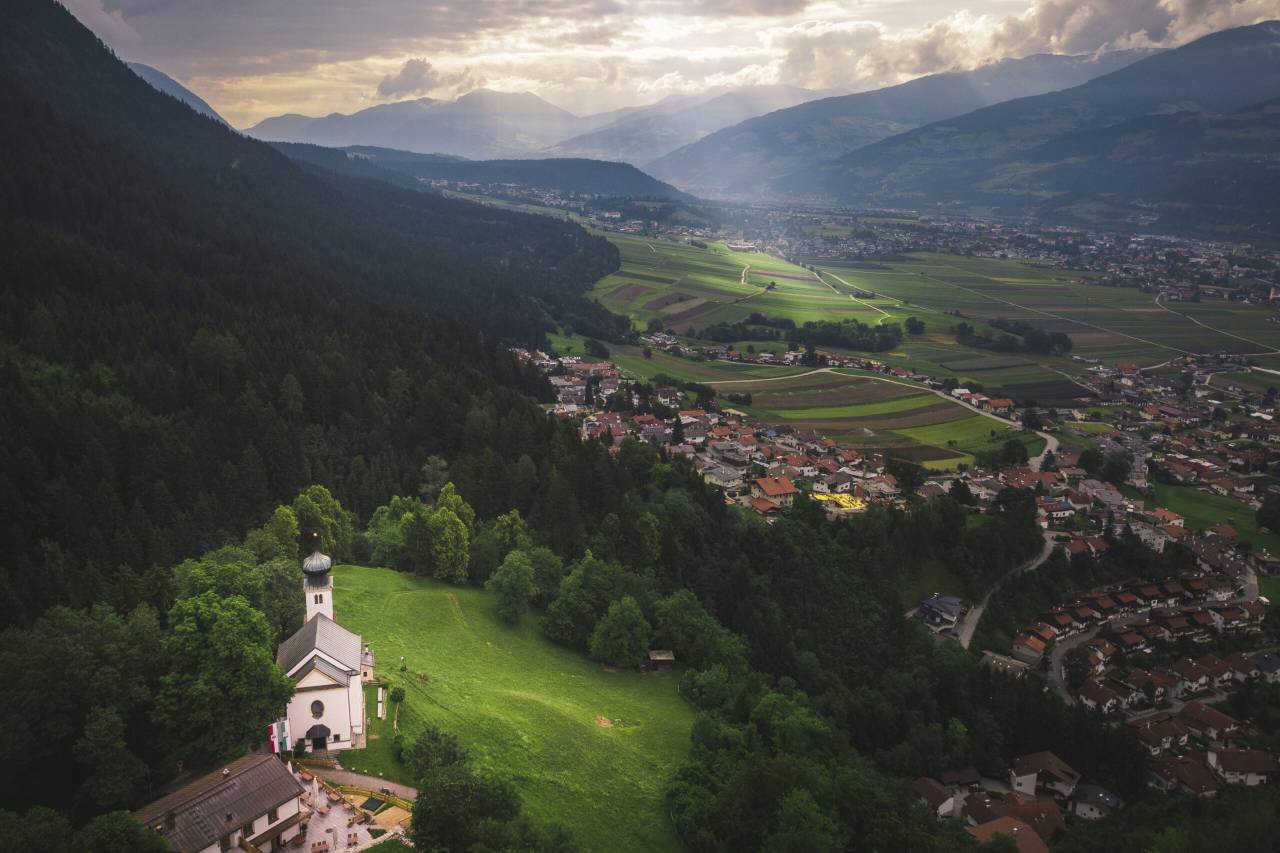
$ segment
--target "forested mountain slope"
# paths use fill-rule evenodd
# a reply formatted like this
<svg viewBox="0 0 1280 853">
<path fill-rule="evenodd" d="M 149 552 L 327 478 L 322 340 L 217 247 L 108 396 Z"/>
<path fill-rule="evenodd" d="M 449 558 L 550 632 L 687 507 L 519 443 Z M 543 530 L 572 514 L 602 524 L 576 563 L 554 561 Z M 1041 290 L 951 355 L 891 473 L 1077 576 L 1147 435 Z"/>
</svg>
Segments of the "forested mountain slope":
<svg viewBox="0 0 1280 853">
<path fill-rule="evenodd" d="M 508 183 L 529 187 L 600 196 L 665 199 L 679 201 L 693 201 L 697 199 L 668 184 L 653 178 L 629 163 L 572 158 L 500 160 L 452 160 L 403 152 L 362 148 L 357 150 L 378 167 L 416 177 L 466 182 L 499 184 Z"/>
<path fill-rule="evenodd" d="M 990 206 L 1008 213 L 1034 212 L 1046 205 L 1093 203 L 1125 207 L 1154 198 L 1177 202 L 1195 202 L 1194 198 L 1170 198 L 1161 183 L 1182 178 L 1178 170 L 1150 170 L 1161 162 L 1146 155 L 1183 143 L 1162 141 L 1163 133 L 1185 125 L 1161 119 L 1161 115 L 1195 112 L 1207 117 L 1241 111 L 1280 96 L 1280 23 L 1270 22 L 1214 33 L 1184 47 L 1161 53 L 1071 89 L 1007 102 L 891 137 L 824 166 L 795 172 L 775 182 L 780 190 L 894 205 L 947 204 Z M 1266 180 L 1266 162 L 1234 157 L 1235 165 Z M 1201 150 L 1213 160 L 1217 135 L 1203 136 Z M 1254 118 L 1265 123 L 1264 113 L 1240 113 L 1233 121 L 1238 127 Z M 1112 186 L 1118 162 L 1130 177 Z"/>
<path fill-rule="evenodd" d="M 214 119 L 224 124 L 228 124 L 211 106 L 200 97 L 163 72 L 151 66 L 137 62 L 128 62 L 128 67 L 159 91 L 170 95 L 186 104 L 197 112 Z"/>
<path fill-rule="evenodd" d="M 1146 55 L 1141 51 L 1117 51 L 1096 57 L 1044 55 L 994 62 L 974 70 L 933 74 L 895 86 L 849 95 L 826 98 L 771 112 L 718 131 L 662 157 L 645 167 L 649 172 L 693 191 L 723 191 L 738 194 L 757 193 L 770 179 L 829 160 L 909 129 L 1010 99 L 1066 88 L 1122 67 Z"/>
<path fill-rule="evenodd" d="M 109 591 L 123 593 L 153 567 L 197 551 L 258 518 L 264 506 L 314 480 L 340 485 L 345 498 L 364 492 L 369 500 L 412 487 L 416 459 L 461 446 L 467 412 L 479 395 L 506 394 L 473 370 L 536 392 L 542 382 L 523 374 L 499 351 L 498 338 L 538 339 L 548 306 L 588 328 L 603 315 L 579 296 L 616 262 L 613 247 L 573 226 L 302 169 L 266 144 L 244 138 L 151 88 L 114 58 L 62 8 L 39 0 L 19 0 L 7 9 L 0 52 L 7 84 L 0 94 L 0 254 L 6 274 L 0 287 L 4 405 L 0 407 L 0 493 L 11 510 L 2 523 L 5 621 L 27 618 L 54 601 L 92 602 Z M 467 327 L 448 318 L 466 314 Z"/>
</svg>

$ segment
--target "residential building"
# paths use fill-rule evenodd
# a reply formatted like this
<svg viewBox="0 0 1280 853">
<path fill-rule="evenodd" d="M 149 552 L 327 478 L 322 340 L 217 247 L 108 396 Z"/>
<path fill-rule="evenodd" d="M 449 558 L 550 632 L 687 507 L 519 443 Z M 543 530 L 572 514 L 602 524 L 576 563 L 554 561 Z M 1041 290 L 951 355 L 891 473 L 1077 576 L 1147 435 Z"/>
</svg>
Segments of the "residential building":
<svg viewBox="0 0 1280 853">
<path fill-rule="evenodd" d="M 200 776 L 177 790 L 133 812 L 134 819 L 161 835 L 170 849 L 179 853 L 218 853 L 249 848 L 242 845 L 248 844 L 266 853 L 283 850 L 298 837 L 302 815 L 299 798 L 304 790 L 287 766 L 273 754 L 246 755 L 221 768 Z"/>
</svg>

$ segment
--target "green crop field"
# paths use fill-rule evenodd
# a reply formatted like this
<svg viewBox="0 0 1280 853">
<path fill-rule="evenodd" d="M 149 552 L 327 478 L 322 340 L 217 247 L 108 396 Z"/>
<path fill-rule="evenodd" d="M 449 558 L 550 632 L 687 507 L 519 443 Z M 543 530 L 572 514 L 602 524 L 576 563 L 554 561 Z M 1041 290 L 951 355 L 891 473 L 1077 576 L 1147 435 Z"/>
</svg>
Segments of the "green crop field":
<svg viewBox="0 0 1280 853">
<path fill-rule="evenodd" d="M 712 243 L 706 249 L 670 240 L 610 233 L 605 235 L 620 249 L 621 269 L 597 283 L 592 296 L 609 309 L 630 318 L 639 329 L 655 318 L 680 333 L 722 322 L 738 322 L 757 312 L 802 323 L 811 320 L 857 317 L 871 323 L 880 315 L 835 290 L 808 270 L 762 253 L 731 252 L 723 243 Z"/>
<path fill-rule="evenodd" d="M 343 625 L 361 634 L 377 655 L 378 673 L 407 690 L 399 724 L 407 736 L 427 722 L 457 734 L 470 751 L 475 766 L 516 783 L 529 814 L 538 820 L 559 822 L 571 830 L 584 849 L 631 851 L 674 850 L 680 848 L 662 801 L 667 781 L 689 753 L 693 711 L 678 694 L 679 673 L 607 672 L 581 654 L 552 644 L 541 636 L 532 615 L 513 628 L 497 618 L 493 597 L 480 590 L 447 585 L 387 569 L 341 566 L 334 570 L 337 617 Z M 384 724 L 370 729 L 381 736 L 368 749 L 343 755 L 344 764 L 393 776 L 398 768 L 393 764 Z M 398 671 L 402 655 L 407 672 Z"/>
<path fill-rule="evenodd" d="M 986 448 L 994 443 L 998 444 L 1016 436 L 1015 432 L 997 421 L 980 415 L 973 414 L 960 419 L 934 425 L 898 429 L 894 431 L 919 443 L 940 447 L 950 447 L 969 453 Z"/>
<path fill-rule="evenodd" d="M 1198 531 L 1210 527 L 1220 522 L 1229 520 L 1239 534 L 1238 541 L 1252 543 L 1255 548 L 1268 550 L 1272 554 L 1280 554 L 1280 536 L 1266 530 L 1259 530 L 1255 518 L 1255 513 L 1249 506 L 1235 499 L 1198 490 L 1192 487 L 1157 484 L 1156 489 L 1156 505 L 1167 508 L 1184 516 L 1187 527 Z"/>
<path fill-rule="evenodd" d="M 921 253 L 900 259 L 848 267 L 823 261 L 823 269 L 843 277 L 850 285 L 910 303 L 912 309 L 961 313 L 969 322 L 978 324 L 999 317 L 1028 321 L 1046 329 L 1071 334 L 1076 352 L 1110 361 L 1127 359 L 1150 365 L 1184 353 L 1222 349 L 1233 352 L 1268 352 L 1280 347 L 1280 329 L 1274 309 L 1208 298 L 1198 303 L 1157 303 L 1155 295 L 1130 288 L 1107 287 L 1081 281 L 1082 274 L 1021 261 Z"/>
</svg>

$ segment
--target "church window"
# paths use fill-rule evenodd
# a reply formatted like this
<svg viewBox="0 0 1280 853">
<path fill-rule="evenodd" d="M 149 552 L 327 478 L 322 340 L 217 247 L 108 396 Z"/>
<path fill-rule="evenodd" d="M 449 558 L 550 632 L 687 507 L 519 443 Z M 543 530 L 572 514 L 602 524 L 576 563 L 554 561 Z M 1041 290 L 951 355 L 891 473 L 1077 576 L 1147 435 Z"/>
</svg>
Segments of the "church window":
<svg viewBox="0 0 1280 853">
<path fill-rule="evenodd" d="M 311 713 L 314 718 L 319 719 L 324 714 L 324 706 L 322 702 L 318 700 L 312 702 L 311 707 Z"/>
</svg>

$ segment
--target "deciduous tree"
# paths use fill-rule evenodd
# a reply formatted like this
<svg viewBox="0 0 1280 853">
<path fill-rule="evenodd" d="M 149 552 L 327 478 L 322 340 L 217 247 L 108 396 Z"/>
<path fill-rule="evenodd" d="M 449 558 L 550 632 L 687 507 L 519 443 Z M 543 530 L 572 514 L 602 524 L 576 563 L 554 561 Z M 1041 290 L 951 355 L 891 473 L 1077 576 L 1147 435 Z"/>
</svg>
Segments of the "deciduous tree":
<svg viewBox="0 0 1280 853">
<path fill-rule="evenodd" d="M 590 646 L 591 656 L 596 660 L 615 666 L 638 666 L 646 661 L 649 645 L 650 627 L 635 599 L 628 595 L 610 605 L 607 612 L 596 625 L 591 637 Z"/>
<path fill-rule="evenodd" d="M 518 550 L 509 553 L 485 585 L 488 590 L 495 593 L 498 598 L 498 613 L 503 620 L 509 623 L 515 623 L 528 608 L 530 602 L 537 593 L 537 588 L 534 581 L 534 568 L 527 554 Z"/>
</svg>

